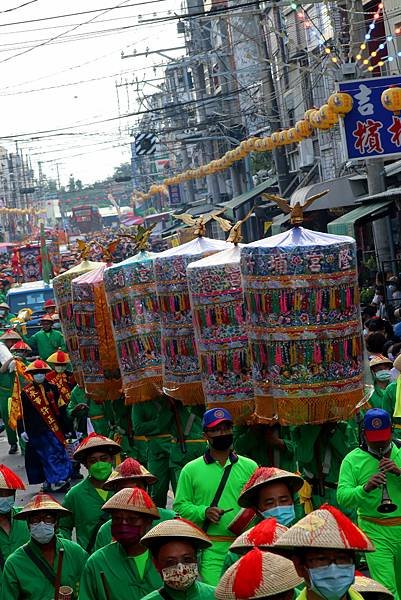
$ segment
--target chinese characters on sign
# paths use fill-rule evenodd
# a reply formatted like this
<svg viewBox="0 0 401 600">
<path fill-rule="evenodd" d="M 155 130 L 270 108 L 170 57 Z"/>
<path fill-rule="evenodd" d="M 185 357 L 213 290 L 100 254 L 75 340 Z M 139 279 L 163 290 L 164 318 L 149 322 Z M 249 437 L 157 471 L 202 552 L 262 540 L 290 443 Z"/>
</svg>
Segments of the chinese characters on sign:
<svg viewBox="0 0 401 600">
<path fill-rule="evenodd" d="M 343 130 L 348 158 L 351 159 L 392 156 L 401 153 L 401 118 L 383 107 L 381 100 L 381 93 L 390 86 L 401 86 L 401 76 L 394 76 L 343 82 L 339 83 L 339 91 L 350 94 L 353 99 L 353 110 L 345 116 Z"/>
</svg>

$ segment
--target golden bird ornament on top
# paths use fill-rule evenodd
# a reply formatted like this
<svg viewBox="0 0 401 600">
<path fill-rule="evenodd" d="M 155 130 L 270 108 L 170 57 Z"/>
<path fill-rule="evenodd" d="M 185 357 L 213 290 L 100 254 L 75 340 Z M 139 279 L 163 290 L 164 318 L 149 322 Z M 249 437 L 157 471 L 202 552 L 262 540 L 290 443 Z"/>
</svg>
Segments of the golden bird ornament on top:
<svg viewBox="0 0 401 600">
<path fill-rule="evenodd" d="M 187 213 L 179 214 L 174 214 L 173 217 L 180 220 L 185 224 L 191 227 L 195 227 L 194 232 L 196 236 L 201 237 L 205 236 L 206 232 L 206 224 L 210 222 L 212 219 L 216 221 L 224 231 L 228 231 L 231 227 L 231 223 L 226 219 L 219 216 L 224 212 L 224 209 L 210 213 L 206 215 L 199 215 L 197 218 Z"/>
<path fill-rule="evenodd" d="M 90 243 L 86 243 L 83 241 L 77 238 L 76 243 L 79 254 L 79 258 L 82 260 L 88 260 L 91 252 L 91 247 Z"/>
<path fill-rule="evenodd" d="M 153 224 L 146 228 L 140 225 L 138 226 L 137 231 L 135 237 L 135 249 L 138 251 L 144 251 L 148 249 L 149 245 L 149 239 L 151 234 L 153 230 L 157 223 L 153 223 Z"/>
<path fill-rule="evenodd" d="M 304 211 L 314 202 L 318 199 L 328 194 L 329 190 L 326 190 L 319 193 L 308 198 L 302 206 L 298 201 L 292 207 L 289 202 L 283 198 L 274 194 L 264 193 L 262 194 L 262 198 L 270 200 L 276 203 L 283 212 L 291 215 L 290 220 L 292 225 L 296 227 L 300 226 L 303 222 L 304 218 Z"/>
<path fill-rule="evenodd" d="M 241 230 L 242 226 L 250 217 L 254 210 L 254 206 L 246 215 L 243 219 L 239 220 L 231 227 L 229 235 L 226 242 L 230 242 L 237 246 L 241 242 L 242 238 L 242 234 Z"/>
</svg>

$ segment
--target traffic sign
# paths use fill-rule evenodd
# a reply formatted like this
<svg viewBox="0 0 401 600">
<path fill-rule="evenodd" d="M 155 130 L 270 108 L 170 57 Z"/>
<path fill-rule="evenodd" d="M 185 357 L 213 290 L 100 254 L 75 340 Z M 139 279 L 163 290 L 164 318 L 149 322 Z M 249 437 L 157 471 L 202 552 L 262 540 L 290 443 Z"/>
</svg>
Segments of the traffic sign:
<svg viewBox="0 0 401 600">
<path fill-rule="evenodd" d="M 148 156 L 154 154 L 156 150 L 157 138 L 154 133 L 140 133 L 135 136 L 135 156 Z"/>
<path fill-rule="evenodd" d="M 382 105 L 381 98 L 382 92 L 392 86 L 401 86 L 401 76 L 397 76 L 373 78 L 339 82 L 338 91 L 350 94 L 353 99 L 353 109 L 344 117 L 342 130 L 348 159 L 362 159 L 378 157 L 393 157 L 401 153 L 401 117 L 388 110 Z"/>
</svg>

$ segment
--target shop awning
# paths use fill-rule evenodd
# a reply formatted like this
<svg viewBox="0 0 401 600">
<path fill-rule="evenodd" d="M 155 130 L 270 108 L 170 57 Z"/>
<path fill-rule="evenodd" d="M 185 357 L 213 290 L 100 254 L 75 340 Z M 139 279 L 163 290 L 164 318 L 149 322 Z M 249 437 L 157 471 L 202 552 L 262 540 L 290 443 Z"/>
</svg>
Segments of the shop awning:
<svg viewBox="0 0 401 600">
<path fill-rule="evenodd" d="M 300 188 L 292 194 L 290 203 L 293 207 L 298 201 L 301 206 L 312 196 L 321 192 L 328 190 L 327 194 L 317 200 L 305 210 L 310 211 L 338 208 L 344 206 L 354 206 L 358 201 L 360 196 L 366 193 L 365 187 L 363 181 L 359 181 L 352 180 L 348 177 L 343 177 L 313 184 Z"/>
<path fill-rule="evenodd" d="M 356 223 L 361 220 L 369 217 L 372 221 L 383 216 L 389 206 L 392 202 L 388 200 L 387 201 L 377 202 L 369 204 L 363 205 L 338 218 L 327 225 L 328 233 L 339 235 L 345 235 L 355 237 L 355 230 L 354 228 Z"/>
<path fill-rule="evenodd" d="M 275 180 L 271 178 L 259 184 L 250 190 L 249 190 L 227 202 L 221 203 L 218 206 L 225 209 L 225 217 L 235 220 L 239 217 L 240 218 L 245 215 L 237 213 L 237 210 L 242 206 L 248 203 L 261 194 L 266 191 L 274 185 Z M 250 206 L 245 208 L 248 210 L 253 207 Z"/>
</svg>

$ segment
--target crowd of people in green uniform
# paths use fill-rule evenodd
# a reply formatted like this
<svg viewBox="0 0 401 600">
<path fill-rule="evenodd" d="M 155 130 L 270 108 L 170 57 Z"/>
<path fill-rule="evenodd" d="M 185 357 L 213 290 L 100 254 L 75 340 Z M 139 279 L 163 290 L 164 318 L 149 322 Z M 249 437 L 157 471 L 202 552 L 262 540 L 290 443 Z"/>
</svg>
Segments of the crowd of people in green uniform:
<svg viewBox="0 0 401 600">
<path fill-rule="evenodd" d="M 374 392 L 350 421 L 289 427 L 272 424 L 235 425 L 229 410 L 185 404 L 163 395 L 152 401 L 126 406 L 123 395 L 115 402 L 99 404 L 89 398 L 73 377 L 62 334 L 54 328 L 55 314 L 49 310 L 41 321 L 41 329 L 31 337 L 6 326 L 0 340 L 13 355 L 0 369 L 0 407 L 11 455 L 22 450 L 29 484 L 42 484 L 42 492 L 34 496 L 21 508 L 15 504 L 17 492 L 26 488 L 22 480 L 5 465 L 0 465 L 0 600 L 149 600 L 270 599 L 334 600 L 388 597 L 401 600 L 401 451 L 397 433 L 401 417 L 401 378 L 393 378 L 394 370 L 401 373 L 401 356 L 394 361 L 377 351 L 369 356 Z"/>
</svg>

